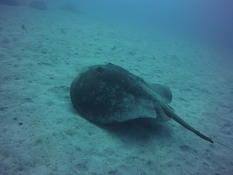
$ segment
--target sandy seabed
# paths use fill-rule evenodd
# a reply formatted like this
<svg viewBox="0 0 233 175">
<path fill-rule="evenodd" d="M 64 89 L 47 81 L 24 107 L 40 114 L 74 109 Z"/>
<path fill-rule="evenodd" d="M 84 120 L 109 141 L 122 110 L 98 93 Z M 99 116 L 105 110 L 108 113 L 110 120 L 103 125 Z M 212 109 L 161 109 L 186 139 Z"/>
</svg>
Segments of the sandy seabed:
<svg viewBox="0 0 233 175">
<path fill-rule="evenodd" d="M 21 6 L 17 7 L 1 5 L 0 10 L 0 175 L 177 175 L 233 175 L 233 100 L 233 71 L 229 69 L 229 64 L 223 63 L 221 55 L 201 45 L 179 39 L 163 37 L 155 33 L 152 38 L 146 34 L 120 29 L 115 26 L 92 19 L 84 14 L 71 13 L 55 9 L 43 11 Z M 84 67 L 95 64 L 101 64 L 109 62 L 119 65 L 150 82 L 162 83 L 169 86 L 173 93 L 173 101 L 171 105 L 175 109 L 177 114 L 197 129 L 209 136 L 215 141 L 227 145 L 223 146 L 217 143 L 209 144 L 183 128 L 172 120 L 157 126 L 135 121 L 119 125 L 114 125 L 109 128 L 104 128 L 93 124 L 80 117 L 72 108 L 69 95 L 69 87 L 72 81 Z"/>
</svg>

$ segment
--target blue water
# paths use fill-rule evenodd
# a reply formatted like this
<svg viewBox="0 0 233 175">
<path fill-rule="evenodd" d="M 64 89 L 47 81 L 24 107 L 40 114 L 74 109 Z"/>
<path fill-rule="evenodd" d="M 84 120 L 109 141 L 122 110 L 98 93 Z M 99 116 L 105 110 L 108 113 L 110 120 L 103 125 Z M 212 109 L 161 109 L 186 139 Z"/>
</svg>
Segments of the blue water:
<svg viewBox="0 0 233 175">
<path fill-rule="evenodd" d="M 227 0 L 221 1 L 216 0 L 212 1 L 208 1 L 194 0 L 190 1 L 178 0 L 173 1 L 171 0 L 160 1 L 150 0 L 142 1 L 138 0 L 114 1 L 103 0 L 99 1 L 72 1 L 78 4 L 82 10 L 96 16 L 100 16 L 112 23 L 120 22 L 120 23 L 124 22 L 135 27 L 141 27 L 146 30 L 160 30 L 166 33 L 166 32 L 173 35 L 182 35 L 188 37 L 198 38 L 202 42 L 215 45 L 219 47 L 225 47 L 231 49 L 233 42 L 233 25 L 232 21 L 233 15 L 233 3 Z"/>
</svg>

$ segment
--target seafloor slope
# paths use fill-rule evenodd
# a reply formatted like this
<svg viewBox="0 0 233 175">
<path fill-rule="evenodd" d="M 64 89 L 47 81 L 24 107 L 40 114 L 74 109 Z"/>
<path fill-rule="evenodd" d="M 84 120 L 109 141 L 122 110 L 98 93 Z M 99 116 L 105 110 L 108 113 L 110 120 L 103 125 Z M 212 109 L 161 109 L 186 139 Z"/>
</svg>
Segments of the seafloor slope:
<svg viewBox="0 0 233 175">
<path fill-rule="evenodd" d="M 79 117 L 72 108 L 69 97 L 69 85 L 82 68 L 89 65 L 110 62 L 117 64 L 142 77 L 149 82 L 156 82 L 168 85 L 172 89 L 174 98 L 172 104 L 178 114 L 188 122 L 217 141 L 233 147 L 233 84 L 232 73 L 224 62 L 223 57 L 198 44 L 174 38 L 170 39 L 154 33 L 152 38 L 139 32 L 128 31 L 90 19 L 83 14 L 73 13 L 56 9 L 42 11 L 22 6 L 8 6 L 0 5 L 0 175 L 7 175 L 27 174 L 40 175 L 164 175 L 174 174 L 181 175 L 228 175 L 233 174 L 233 157 L 232 150 L 218 144 L 209 144 L 183 128 L 173 121 L 156 126 L 141 122 L 132 122 L 121 125 L 115 125 L 108 128 L 101 128 Z"/>
</svg>

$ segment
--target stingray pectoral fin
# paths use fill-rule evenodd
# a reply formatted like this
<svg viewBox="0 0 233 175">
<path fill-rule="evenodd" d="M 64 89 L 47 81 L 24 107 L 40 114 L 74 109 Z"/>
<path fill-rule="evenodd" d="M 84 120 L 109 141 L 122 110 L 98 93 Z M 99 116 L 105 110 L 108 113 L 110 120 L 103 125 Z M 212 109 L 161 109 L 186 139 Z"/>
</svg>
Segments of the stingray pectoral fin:
<svg viewBox="0 0 233 175">
<path fill-rule="evenodd" d="M 164 106 L 162 107 L 167 116 L 171 118 L 180 124 L 184 127 L 200 137 L 205 140 L 211 142 L 209 143 L 214 143 L 212 139 L 198 131 L 191 126 L 178 116 L 167 106 Z"/>
<path fill-rule="evenodd" d="M 168 104 L 169 103 L 172 101 L 172 93 L 169 87 L 159 84 L 156 84 L 154 83 L 150 85 L 150 86 L 154 92 L 160 96 L 163 100 L 164 102 Z"/>
</svg>

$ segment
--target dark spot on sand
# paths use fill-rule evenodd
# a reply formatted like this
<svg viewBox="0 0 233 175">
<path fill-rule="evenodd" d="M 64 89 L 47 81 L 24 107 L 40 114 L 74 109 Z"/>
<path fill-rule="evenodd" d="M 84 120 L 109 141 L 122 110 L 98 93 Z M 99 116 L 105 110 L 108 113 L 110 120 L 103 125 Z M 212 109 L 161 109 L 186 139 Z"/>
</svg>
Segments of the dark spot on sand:
<svg viewBox="0 0 233 175">
<path fill-rule="evenodd" d="M 2 39 L 1 42 L 2 44 L 6 44 L 5 45 L 10 43 L 10 40 L 6 37 Z"/>
<path fill-rule="evenodd" d="M 50 63 L 46 62 L 39 62 L 36 64 L 43 66 L 52 66 Z"/>
<path fill-rule="evenodd" d="M 18 123 L 19 127 L 20 126 L 24 124 L 21 122 Z"/>
<path fill-rule="evenodd" d="M 209 167 L 209 164 L 207 162 L 203 162 L 202 164 L 207 167 Z"/>
<path fill-rule="evenodd" d="M 25 98 L 24 99 L 25 102 L 29 102 L 29 103 L 33 102 L 32 98 L 27 97 Z"/>
<path fill-rule="evenodd" d="M 179 148 L 183 151 L 190 151 L 191 148 L 187 145 L 180 145 Z"/>
<path fill-rule="evenodd" d="M 108 170 L 108 175 L 115 175 L 119 174 L 118 171 L 119 170 L 110 170 L 109 172 Z"/>
<path fill-rule="evenodd" d="M 154 163 L 150 160 L 148 160 L 147 162 L 146 160 L 146 165 L 150 166 Z"/>
<path fill-rule="evenodd" d="M 128 54 L 132 56 L 135 56 L 136 54 L 136 52 L 134 51 L 129 51 Z"/>
<path fill-rule="evenodd" d="M 81 152 L 82 150 L 80 147 L 76 147 L 75 150 Z"/>
<path fill-rule="evenodd" d="M 37 139 L 36 141 L 35 139 L 34 145 L 40 145 L 44 142 L 43 141 L 42 139 Z"/>
<path fill-rule="evenodd" d="M 83 161 L 75 165 L 76 168 L 80 171 L 86 171 L 84 172 L 88 171 L 88 166 L 87 165 L 88 161 L 86 160 Z"/>
<path fill-rule="evenodd" d="M 8 108 L 9 107 L 0 107 L 0 111 L 6 111 Z"/>
<path fill-rule="evenodd" d="M 45 48 L 41 49 L 41 51 L 42 54 L 47 54 L 48 52 L 49 51 Z"/>
<path fill-rule="evenodd" d="M 23 166 L 19 166 L 18 169 L 18 171 L 23 171 L 24 169 L 24 167 Z"/>
<path fill-rule="evenodd" d="M 23 24 L 22 23 L 21 28 L 22 30 L 27 31 L 27 29 L 25 25 Z"/>
<path fill-rule="evenodd" d="M 179 147 L 182 151 L 186 152 L 187 150 L 187 152 L 198 153 L 198 151 L 194 148 L 191 147 L 187 145 L 180 145 Z"/>
<path fill-rule="evenodd" d="M 66 34 L 66 32 L 64 28 L 60 28 L 60 32 L 63 34 Z"/>
<path fill-rule="evenodd" d="M 66 134 L 69 136 L 74 136 L 76 134 L 75 130 L 71 129 L 69 129 L 65 131 L 65 135 Z"/>
<path fill-rule="evenodd" d="M 114 45 L 111 49 L 112 51 L 113 49 L 113 51 L 117 49 L 116 45 L 115 47 Z"/>
</svg>

